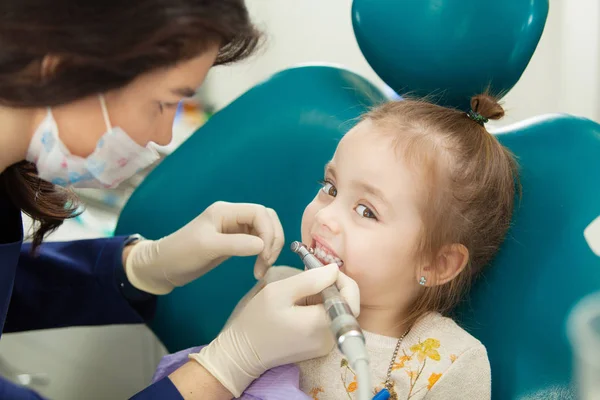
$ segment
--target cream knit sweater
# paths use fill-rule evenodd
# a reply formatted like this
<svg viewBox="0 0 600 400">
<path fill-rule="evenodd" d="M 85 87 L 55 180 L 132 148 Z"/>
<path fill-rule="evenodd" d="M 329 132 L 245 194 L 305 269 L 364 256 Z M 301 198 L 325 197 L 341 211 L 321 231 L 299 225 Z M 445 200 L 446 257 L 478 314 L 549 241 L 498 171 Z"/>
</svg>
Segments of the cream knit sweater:
<svg viewBox="0 0 600 400">
<path fill-rule="evenodd" d="M 491 396 L 491 381 L 490 368 L 485 347 L 451 320 L 436 313 L 431 313 L 420 320 L 403 340 L 393 366 L 392 379 L 394 384 L 391 399 L 435 399 L 488 400 Z M 326 356 L 298 363 L 300 370 L 300 389 L 314 398 L 320 400 L 337 399 L 354 399 L 357 385 L 354 373 L 340 352 L 336 349 Z M 376 391 L 381 390 L 398 339 L 365 332 L 373 383 Z"/>
<path fill-rule="evenodd" d="M 392 379 L 394 384 L 390 399 L 430 400 L 435 399 L 488 400 L 491 396 L 491 378 L 490 367 L 485 347 L 476 339 L 460 327 L 452 320 L 437 313 L 430 313 L 418 321 L 403 340 L 393 366 Z M 327 400 L 356 399 L 357 382 L 354 373 L 343 356 L 336 348 L 326 356 L 298 363 L 300 370 L 300 389 L 316 400 Z M 365 331 L 374 392 L 382 388 L 398 338 L 388 337 Z M 230 318 L 267 283 L 293 275 L 300 270 L 289 267 L 272 267 L 266 276 L 240 303 Z"/>
</svg>

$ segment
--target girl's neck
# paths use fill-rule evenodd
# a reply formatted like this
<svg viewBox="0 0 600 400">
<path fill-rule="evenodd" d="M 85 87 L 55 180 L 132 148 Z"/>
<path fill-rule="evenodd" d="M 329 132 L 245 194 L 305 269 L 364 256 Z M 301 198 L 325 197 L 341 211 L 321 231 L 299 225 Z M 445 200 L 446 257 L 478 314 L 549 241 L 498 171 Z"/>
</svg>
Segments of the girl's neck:
<svg viewBox="0 0 600 400">
<path fill-rule="evenodd" d="M 401 322 L 405 320 L 406 315 L 398 310 L 372 307 L 361 305 L 361 309 L 358 321 L 362 329 L 373 333 L 385 336 L 399 338 L 405 333 L 408 328 L 407 324 Z"/>
</svg>

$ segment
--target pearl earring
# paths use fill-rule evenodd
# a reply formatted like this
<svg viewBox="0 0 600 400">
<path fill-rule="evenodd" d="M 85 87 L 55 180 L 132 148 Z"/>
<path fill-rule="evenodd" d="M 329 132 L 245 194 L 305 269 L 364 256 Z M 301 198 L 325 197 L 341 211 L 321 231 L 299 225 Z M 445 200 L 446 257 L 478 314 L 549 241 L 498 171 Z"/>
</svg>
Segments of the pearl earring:
<svg viewBox="0 0 600 400">
<path fill-rule="evenodd" d="M 422 286 L 424 286 L 426 282 L 426 277 L 424 276 L 422 276 L 419 281 L 419 284 Z"/>
</svg>

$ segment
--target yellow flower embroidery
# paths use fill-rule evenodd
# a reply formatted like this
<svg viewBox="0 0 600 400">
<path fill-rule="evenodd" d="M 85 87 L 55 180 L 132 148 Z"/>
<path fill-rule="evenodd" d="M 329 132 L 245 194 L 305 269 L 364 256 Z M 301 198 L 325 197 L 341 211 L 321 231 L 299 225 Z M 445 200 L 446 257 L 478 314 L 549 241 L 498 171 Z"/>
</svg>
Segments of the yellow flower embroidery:
<svg viewBox="0 0 600 400">
<path fill-rule="evenodd" d="M 429 383 L 423 382 L 426 378 L 425 371 L 426 366 L 430 360 L 438 362 L 442 359 L 438 350 L 440 347 L 440 341 L 433 338 L 428 338 L 423 341 L 419 340 L 418 343 L 409 348 L 410 352 L 408 354 L 403 351 L 404 355 L 397 360 L 393 365 L 393 370 L 398 369 L 403 369 L 409 378 L 409 390 L 407 398 L 409 400 L 424 390 L 430 390 L 441 376 L 441 374 L 432 373 L 427 380 Z"/>
<path fill-rule="evenodd" d="M 451 354 L 449 357 L 452 363 L 456 361 L 457 357 L 455 354 Z"/>
<path fill-rule="evenodd" d="M 423 382 L 426 376 L 425 369 L 428 360 L 440 361 L 441 357 L 438 350 L 440 347 L 440 341 L 433 338 L 428 338 L 410 347 L 410 351 L 408 354 L 403 350 L 404 354 L 396 359 L 392 367 L 392 371 L 402 369 L 408 375 L 410 382 L 408 395 L 407 399 L 411 399 L 419 393 L 425 390 L 430 390 L 436 383 L 443 374 L 431 373 L 427 379 L 427 383 Z M 342 384 L 347 394 L 349 400 L 352 400 L 351 393 L 355 392 L 358 388 L 355 374 L 346 359 L 342 359 L 340 363 Z M 390 400 L 397 400 L 398 396 L 393 385 L 390 391 Z M 314 400 L 318 400 L 317 396 L 319 392 L 314 389 L 310 393 Z M 452 353 L 449 357 L 452 363 L 458 358 Z M 383 388 L 383 385 L 373 393 L 376 393 Z M 353 377 L 350 383 L 347 384 L 349 377 Z M 348 376 L 350 372 L 352 375 Z"/>
<path fill-rule="evenodd" d="M 357 382 L 356 375 L 352 369 L 349 365 L 347 359 L 342 359 L 340 363 L 340 368 L 344 369 L 343 370 L 341 376 L 342 383 L 345 389 L 348 396 L 349 400 L 353 400 L 349 394 L 357 390 Z M 346 386 L 347 376 L 348 372 L 351 372 L 353 377 L 352 381 Z"/>
<path fill-rule="evenodd" d="M 398 362 L 396 362 L 393 364 L 392 371 L 399 369 L 404 368 L 406 362 L 411 360 L 411 357 L 407 355 L 403 355 L 405 356 L 400 357 Z"/>
<path fill-rule="evenodd" d="M 315 387 L 311 389 L 309 393 L 313 400 L 319 400 L 318 395 L 320 393 L 324 393 L 324 390 L 320 387 Z"/>
<path fill-rule="evenodd" d="M 347 388 L 347 392 L 354 392 L 357 388 L 357 383 L 356 381 L 352 381 L 348 386 Z"/>
<path fill-rule="evenodd" d="M 418 379 L 419 372 L 417 371 L 407 370 L 406 372 L 411 382 L 412 383 L 417 377 Z"/>
<path fill-rule="evenodd" d="M 440 374 L 432 373 L 428 379 L 428 381 L 429 383 L 427 387 L 429 391 L 433 386 L 439 379 L 442 375 L 443 374 Z"/>
<path fill-rule="evenodd" d="M 440 361 L 440 354 L 436 349 L 440 347 L 440 343 L 438 339 L 429 338 L 424 341 L 412 346 L 410 350 L 417 355 L 420 364 L 428 357 L 436 361 Z"/>
</svg>

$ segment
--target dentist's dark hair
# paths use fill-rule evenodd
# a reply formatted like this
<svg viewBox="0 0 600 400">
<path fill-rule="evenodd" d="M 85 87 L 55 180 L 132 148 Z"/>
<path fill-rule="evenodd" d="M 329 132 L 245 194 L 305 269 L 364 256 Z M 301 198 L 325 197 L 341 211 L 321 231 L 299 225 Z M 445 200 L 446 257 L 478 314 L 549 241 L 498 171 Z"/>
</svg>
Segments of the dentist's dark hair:
<svg viewBox="0 0 600 400">
<path fill-rule="evenodd" d="M 0 106 L 30 108 L 62 105 L 98 93 L 125 86 L 141 74 L 193 58 L 216 43 L 221 46 L 215 65 L 227 64 L 243 59 L 253 53 L 261 37 L 251 22 L 243 0 L 106 0 L 102 1 L 74 0 L 3 0 L 0 4 Z M 40 179 L 33 163 L 21 162 L 11 166 L 0 174 L 0 189 L 6 192 L 16 207 L 34 219 L 38 225 L 33 237 L 34 249 L 41 243 L 45 235 L 60 226 L 64 220 L 74 216 L 78 207 L 78 199 L 72 191 L 57 187 Z M 50 58 L 57 63 L 50 73 L 42 73 L 44 61 Z"/>
</svg>

